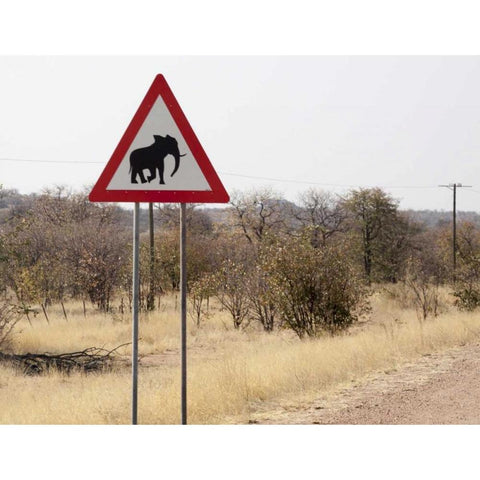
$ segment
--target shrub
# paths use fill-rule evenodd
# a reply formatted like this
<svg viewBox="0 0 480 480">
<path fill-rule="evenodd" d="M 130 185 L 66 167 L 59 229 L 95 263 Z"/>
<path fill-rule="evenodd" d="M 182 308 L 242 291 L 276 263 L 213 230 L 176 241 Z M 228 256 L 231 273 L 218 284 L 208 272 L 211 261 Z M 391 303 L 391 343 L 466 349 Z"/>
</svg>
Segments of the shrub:
<svg viewBox="0 0 480 480">
<path fill-rule="evenodd" d="M 208 310 L 209 300 L 215 293 L 215 288 L 213 276 L 208 274 L 197 280 L 193 281 L 189 287 L 189 298 L 190 308 L 189 312 L 198 327 L 200 325 L 202 317 L 208 317 Z"/>
<path fill-rule="evenodd" d="M 456 298 L 455 303 L 454 301 L 455 306 L 461 310 L 472 311 L 480 306 L 480 290 L 473 288 L 465 288 L 461 289 L 458 289 L 452 293 Z"/>
<path fill-rule="evenodd" d="M 260 255 L 259 264 L 254 267 L 246 280 L 246 293 L 250 306 L 250 315 L 253 320 L 258 321 L 266 332 L 272 332 L 277 322 L 276 321 L 278 314 L 276 301 L 270 293 L 271 291 L 270 279 L 263 266 L 268 259 Z"/>
<path fill-rule="evenodd" d="M 305 336 L 315 336 L 323 332 L 334 334 L 349 327 L 367 307 L 367 290 L 358 273 L 347 259 L 342 246 L 325 246 L 321 248 L 314 248 L 306 235 L 298 238 L 291 238 L 271 246 L 269 253 L 269 262 L 264 265 L 269 275 L 272 297 L 275 301 L 283 322 L 301 338 Z"/>
<path fill-rule="evenodd" d="M 223 308 L 225 308 L 231 315 L 235 329 L 239 329 L 242 324 L 250 315 L 250 304 L 247 293 L 247 286 L 248 274 L 245 267 L 245 263 L 236 261 L 228 258 L 221 265 L 219 269 L 213 276 L 213 282 L 217 297 Z"/>
</svg>

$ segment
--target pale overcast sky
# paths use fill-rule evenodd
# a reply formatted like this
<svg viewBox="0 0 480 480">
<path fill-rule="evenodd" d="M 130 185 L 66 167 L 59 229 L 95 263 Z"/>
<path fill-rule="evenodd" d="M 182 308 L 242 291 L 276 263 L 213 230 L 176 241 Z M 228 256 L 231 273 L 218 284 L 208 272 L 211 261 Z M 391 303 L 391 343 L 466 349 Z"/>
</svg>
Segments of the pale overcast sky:
<svg viewBox="0 0 480 480">
<path fill-rule="evenodd" d="M 438 185 L 454 182 L 472 185 L 459 191 L 457 200 L 458 210 L 480 210 L 480 56 L 130 56 L 2 56 L 0 60 L 0 183 L 23 193 L 38 192 L 44 187 L 62 184 L 78 189 L 95 183 L 114 150 L 157 73 L 164 75 L 228 192 L 269 185 L 294 201 L 300 192 L 314 186 L 337 193 L 343 193 L 354 187 L 380 186 L 400 201 L 400 208 L 451 210 L 452 193 Z"/>
</svg>

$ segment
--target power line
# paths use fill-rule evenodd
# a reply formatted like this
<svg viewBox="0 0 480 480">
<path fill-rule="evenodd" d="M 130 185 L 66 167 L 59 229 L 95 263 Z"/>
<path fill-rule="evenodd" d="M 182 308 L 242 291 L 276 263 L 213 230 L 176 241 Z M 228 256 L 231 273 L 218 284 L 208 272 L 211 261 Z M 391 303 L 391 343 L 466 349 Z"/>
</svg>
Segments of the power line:
<svg viewBox="0 0 480 480">
<path fill-rule="evenodd" d="M 68 164 L 72 165 L 79 164 L 101 164 L 105 162 L 91 161 L 78 161 L 58 160 L 54 160 L 32 159 L 28 159 L 6 158 L 0 158 L 0 161 L 22 162 L 35 163 L 45 163 Z"/>
<path fill-rule="evenodd" d="M 337 187 L 341 187 L 354 188 L 359 187 L 359 185 L 347 184 L 340 184 L 324 183 L 308 181 L 280 178 L 247 175 L 228 172 L 222 172 L 218 171 L 223 175 L 227 175 L 245 178 L 265 180 L 270 181 L 287 182 L 291 183 L 308 184 L 323 186 Z M 429 188 L 437 188 L 437 185 L 431 185 L 425 186 L 420 185 L 414 186 L 415 185 L 404 186 L 372 185 L 368 185 L 367 188 L 379 187 L 382 188 L 401 188 L 399 189 L 408 188 L 422 189 Z"/>
<path fill-rule="evenodd" d="M 328 187 L 349 188 L 371 188 L 402 189 L 430 189 L 437 188 L 437 185 L 363 185 L 326 183 L 303 180 L 262 176 L 257 176 L 228 172 L 218 171 L 219 174 L 223 175 L 250 179 L 259 180 L 272 181 L 284 183 L 291 183 L 313 185 Z M 30 159 L 8 158 L 0 158 L 0 161 L 22 162 L 33 163 L 41 163 L 64 164 L 70 165 L 85 164 L 101 164 L 105 165 L 105 162 L 99 161 L 88 161 L 82 160 L 78 161 L 58 160 Z M 473 190 L 472 191 L 480 194 L 480 192 Z"/>
</svg>

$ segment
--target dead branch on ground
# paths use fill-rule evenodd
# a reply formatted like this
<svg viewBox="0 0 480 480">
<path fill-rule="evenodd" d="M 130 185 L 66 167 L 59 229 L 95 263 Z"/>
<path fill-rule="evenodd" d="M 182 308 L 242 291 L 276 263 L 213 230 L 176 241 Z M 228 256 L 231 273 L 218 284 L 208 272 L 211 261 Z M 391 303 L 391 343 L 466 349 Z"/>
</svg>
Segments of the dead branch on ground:
<svg viewBox="0 0 480 480">
<path fill-rule="evenodd" d="M 107 350 L 99 347 L 91 347 L 82 351 L 59 354 L 35 354 L 30 353 L 22 354 L 10 354 L 0 352 L 0 362 L 6 363 L 22 370 L 25 375 L 39 375 L 47 372 L 51 370 L 55 370 L 67 373 L 74 371 L 79 371 L 87 373 L 92 372 L 105 371 L 111 369 L 115 361 L 114 356 L 115 352 L 122 347 L 131 343 L 125 343 L 111 350 Z"/>
</svg>

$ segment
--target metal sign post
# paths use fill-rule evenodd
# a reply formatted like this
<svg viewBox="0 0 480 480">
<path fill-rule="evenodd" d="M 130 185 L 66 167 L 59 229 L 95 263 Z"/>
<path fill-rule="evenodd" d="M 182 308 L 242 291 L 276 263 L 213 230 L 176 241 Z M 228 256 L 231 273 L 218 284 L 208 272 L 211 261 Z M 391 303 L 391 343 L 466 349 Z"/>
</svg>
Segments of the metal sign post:
<svg viewBox="0 0 480 480">
<path fill-rule="evenodd" d="M 133 289 L 132 380 L 132 424 L 137 424 L 138 356 L 139 267 L 139 202 L 152 203 L 180 203 L 180 220 L 181 224 L 180 239 L 181 270 L 180 274 L 181 294 L 181 424 L 187 424 L 187 354 L 186 307 L 187 282 L 186 275 L 186 203 L 228 203 L 229 196 L 171 90 L 162 74 L 158 74 L 155 78 L 146 95 L 100 176 L 89 195 L 90 202 L 134 202 L 133 227 Z M 165 158 L 172 158 L 176 161 L 173 170 L 165 172 Z"/>
<path fill-rule="evenodd" d="M 187 425 L 187 340 L 186 317 L 186 293 L 187 287 L 186 264 L 186 204 L 181 202 L 180 207 L 180 277 L 181 299 L 181 421 L 182 425 Z"/>
<path fill-rule="evenodd" d="M 132 338 L 132 425 L 137 425 L 137 409 L 138 387 L 138 321 L 139 299 L 139 203 L 134 203 L 133 222 L 133 292 L 132 319 L 133 319 Z"/>
</svg>

